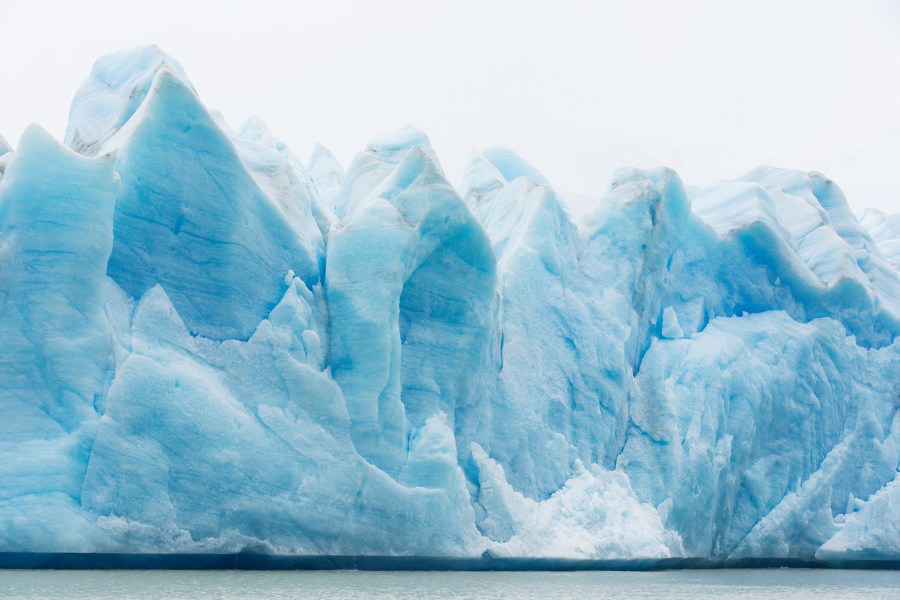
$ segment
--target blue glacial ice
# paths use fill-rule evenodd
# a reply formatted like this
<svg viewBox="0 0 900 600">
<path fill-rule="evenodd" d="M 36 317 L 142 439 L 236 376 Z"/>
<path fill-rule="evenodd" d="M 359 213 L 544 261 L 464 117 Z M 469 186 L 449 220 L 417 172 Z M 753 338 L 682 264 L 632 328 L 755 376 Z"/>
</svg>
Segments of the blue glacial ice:
<svg viewBox="0 0 900 600">
<path fill-rule="evenodd" d="M 766 168 L 704 188 L 687 188 L 672 170 L 620 170 L 597 205 L 577 218 L 536 168 L 507 148 L 473 151 L 459 188 L 449 183 L 425 133 L 409 126 L 372 141 L 345 169 L 320 145 L 305 164 L 257 118 L 235 130 L 203 105 L 179 63 L 153 46 L 102 57 L 75 96 L 64 144 L 33 125 L 13 148 L 0 137 L 0 338 L 0 552 L 265 552 L 269 553 L 590 558 L 703 558 L 900 559 L 900 220 L 872 210 L 853 215 L 838 186 L 821 174 Z"/>
</svg>

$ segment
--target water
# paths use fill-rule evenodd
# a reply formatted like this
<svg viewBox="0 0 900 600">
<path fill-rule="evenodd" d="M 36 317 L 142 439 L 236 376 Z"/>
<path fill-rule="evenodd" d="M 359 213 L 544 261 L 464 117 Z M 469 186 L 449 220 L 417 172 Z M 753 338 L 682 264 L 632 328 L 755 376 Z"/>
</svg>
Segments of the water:
<svg viewBox="0 0 900 600">
<path fill-rule="evenodd" d="M 178 600 L 235 599 L 271 600 L 304 599 L 328 600 L 341 599 L 513 599 L 517 600 L 578 599 L 728 599 L 853 600 L 900 600 L 900 571 L 858 571 L 790 569 L 746 569 L 742 570 L 694 570 L 649 572 L 430 572 L 284 571 L 0 571 L 0 597 L 4 600 L 33 600 L 50 598 L 139 600 L 152 599 Z"/>
</svg>

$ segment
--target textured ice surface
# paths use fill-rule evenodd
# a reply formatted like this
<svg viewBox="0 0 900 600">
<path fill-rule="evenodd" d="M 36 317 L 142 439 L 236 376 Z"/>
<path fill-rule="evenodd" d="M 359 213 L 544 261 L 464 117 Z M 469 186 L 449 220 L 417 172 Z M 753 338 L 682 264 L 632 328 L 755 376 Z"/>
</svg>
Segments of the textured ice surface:
<svg viewBox="0 0 900 600">
<path fill-rule="evenodd" d="M 876 209 L 865 209 L 856 215 L 859 222 L 868 232 L 876 243 L 883 257 L 896 269 L 900 269 L 900 213 L 887 215 Z"/>
<path fill-rule="evenodd" d="M 0 136 L 0 180 L 2 180 L 4 173 L 13 154 L 13 149 L 3 136 Z"/>
<path fill-rule="evenodd" d="M 203 105 L 179 64 L 153 46 L 103 57 L 74 98 L 65 147 L 33 125 L 13 149 L 0 138 L 0 454 L 0 551 L 206 552 L 261 551 L 274 553 L 541 556 L 579 558 L 748 557 L 900 559 L 900 341 L 900 285 L 897 217 L 866 210 L 854 216 L 837 186 L 821 174 L 766 168 L 689 193 L 672 170 L 621 170 L 595 208 L 576 220 L 536 168 L 506 148 L 472 152 L 459 192 L 446 179 L 425 134 L 409 126 L 375 140 L 345 169 L 320 145 L 305 165 L 257 118 L 234 130 Z"/>
</svg>

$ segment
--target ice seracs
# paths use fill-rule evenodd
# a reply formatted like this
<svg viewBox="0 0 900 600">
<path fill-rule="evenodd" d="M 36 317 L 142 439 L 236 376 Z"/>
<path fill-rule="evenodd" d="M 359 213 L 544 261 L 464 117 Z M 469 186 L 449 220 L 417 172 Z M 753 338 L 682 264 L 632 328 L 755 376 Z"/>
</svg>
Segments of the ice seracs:
<svg viewBox="0 0 900 600">
<path fill-rule="evenodd" d="M 7 417 L 0 423 L 0 453 L 4 458 L 0 479 L 0 520 L 7 551 L 75 550 L 92 546 L 92 518 L 82 512 L 79 500 L 98 415 L 116 368 L 112 328 L 105 304 L 117 293 L 105 273 L 113 242 L 113 217 L 117 179 L 110 158 L 85 158 L 64 147 L 37 125 L 30 125 L 23 134 L 0 185 L 0 333 L 4 341 L 0 364 L 0 406 Z M 63 532 L 54 540 L 56 528 Z"/>
<path fill-rule="evenodd" d="M 73 103 L 71 134 L 66 137 L 73 148 L 88 153 L 114 153 L 120 183 L 117 190 L 114 245 L 107 273 L 128 295 L 137 298 L 155 284 L 162 284 L 190 329 L 195 333 L 220 339 L 235 337 L 246 338 L 284 291 L 283 277 L 290 269 L 311 287 L 321 280 L 322 268 L 319 257 L 324 251 L 321 235 L 310 210 L 308 196 L 291 196 L 292 181 L 278 181 L 270 168 L 265 176 L 252 176 L 264 168 L 258 162 L 280 163 L 285 179 L 294 173 L 279 156 L 265 158 L 258 141 L 254 148 L 247 148 L 249 133 L 244 134 L 244 161 L 239 157 L 236 146 L 202 105 L 190 85 L 158 51 L 143 49 L 138 52 L 144 75 L 124 79 L 122 95 L 130 88 L 129 101 L 114 124 L 121 126 L 108 136 L 106 131 L 83 147 L 92 123 L 94 95 L 84 86 Z M 110 70 L 127 72 L 132 60 L 122 65 L 113 56 L 99 62 L 90 81 L 107 81 Z M 114 94 L 112 100 L 121 101 L 120 94 Z"/>
<path fill-rule="evenodd" d="M 12 157 L 13 153 L 13 149 L 3 136 L 0 136 L 0 180 L 1 180 Z"/>
<path fill-rule="evenodd" d="M 458 191 L 447 180 L 425 133 L 408 126 L 372 141 L 345 170 L 328 150 L 318 145 L 306 165 L 255 117 L 236 129 L 205 107 L 178 62 L 153 46 L 104 56 L 74 97 L 65 146 L 34 125 L 13 149 L 0 138 L 0 431 L 0 551 L 273 553 L 645 559 L 680 557 L 898 560 L 898 467 L 900 463 L 900 275 L 897 270 L 898 216 L 850 210 L 838 186 L 822 174 L 766 168 L 704 188 L 687 188 L 672 170 L 619 170 L 602 200 L 576 218 L 539 170 L 509 149 L 473 151 Z"/>
<path fill-rule="evenodd" d="M 884 258 L 895 270 L 900 269 L 900 213 L 888 215 L 876 209 L 864 209 L 856 215 L 859 222 L 868 232 L 876 243 L 881 254 Z"/>
<path fill-rule="evenodd" d="M 65 144 L 83 155 L 94 155 L 100 153 L 104 144 L 128 122 L 141 105 L 150 91 L 157 73 L 167 70 L 186 83 L 187 76 L 178 62 L 157 47 L 152 45 L 131 50 L 116 52 L 100 58 L 95 64 L 89 77 L 80 87 L 71 105 L 69 116 L 69 125 L 65 138 Z"/>
<path fill-rule="evenodd" d="M 376 144 L 355 160 L 348 173 L 343 194 L 363 193 L 365 198 L 346 197 L 348 205 L 355 206 L 343 228 L 329 237 L 325 288 L 331 328 L 331 373 L 343 390 L 351 420 L 354 441 L 361 454 L 389 473 L 398 473 L 404 463 L 410 434 L 438 411 L 446 415 L 451 427 L 464 427 L 456 421 L 458 412 L 468 412 L 483 401 L 481 371 L 490 355 L 494 313 L 495 263 L 486 235 L 426 152 L 413 145 L 406 153 L 379 151 Z M 351 179 L 367 164 L 387 165 L 391 159 L 399 161 L 381 183 L 369 191 Z"/>
</svg>

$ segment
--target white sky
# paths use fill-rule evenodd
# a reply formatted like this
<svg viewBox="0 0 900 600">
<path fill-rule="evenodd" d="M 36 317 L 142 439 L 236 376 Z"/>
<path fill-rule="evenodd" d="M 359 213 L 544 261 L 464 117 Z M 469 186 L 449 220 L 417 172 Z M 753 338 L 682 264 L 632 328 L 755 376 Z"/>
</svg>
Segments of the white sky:
<svg viewBox="0 0 900 600">
<path fill-rule="evenodd" d="M 370 138 L 410 122 L 427 131 L 451 181 L 458 181 L 470 148 L 497 145 L 511 147 L 533 163 L 561 190 L 601 196 L 612 167 L 664 163 L 677 169 L 689 184 L 738 175 L 757 164 L 829 169 L 855 206 L 874 205 L 893 213 L 900 207 L 900 139 L 900 0 L 806 1 L 631 1 L 626 2 L 419 0 L 277 2 L 104 1 L 0 0 L 0 52 L 3 76 L 0 91 L 0 131 L 13 145 L 28 122 L 37 121 L 62 138 L 70 100 L 96 58 L 107 52 L 154 42 L 181 61 L 206 105 L 221 111 L 233 126 L 256 113 L 303 158 L 318 140 L 332 149 L 345 166 Z"/>
</svg>

